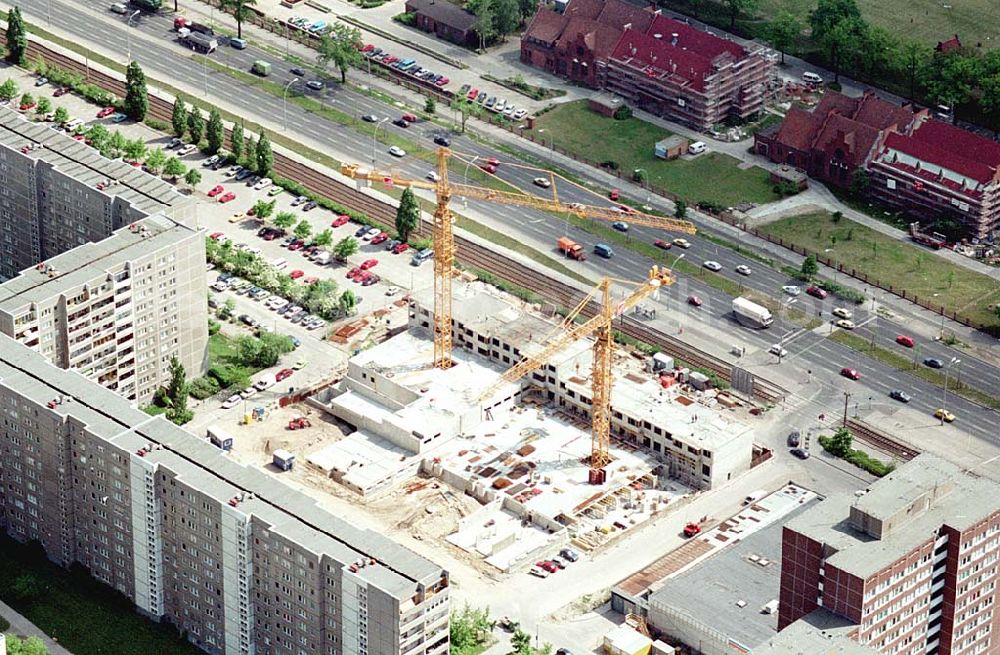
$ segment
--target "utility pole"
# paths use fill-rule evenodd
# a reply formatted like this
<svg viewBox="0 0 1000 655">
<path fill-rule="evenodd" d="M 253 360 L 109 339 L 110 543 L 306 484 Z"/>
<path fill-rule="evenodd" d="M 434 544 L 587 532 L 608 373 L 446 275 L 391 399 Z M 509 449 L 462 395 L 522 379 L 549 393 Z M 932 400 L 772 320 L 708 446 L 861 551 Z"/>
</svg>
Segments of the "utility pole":
<svg viewBox="0 0 1000 655">
<path fill-rule="evenodd" d="M 845 428 L 847 425 L 847 419 L 848 407 L 849 401 L 852 395 L 852 392 L 845 391 L 844 394 L 843 424 Z"/>
</svg>

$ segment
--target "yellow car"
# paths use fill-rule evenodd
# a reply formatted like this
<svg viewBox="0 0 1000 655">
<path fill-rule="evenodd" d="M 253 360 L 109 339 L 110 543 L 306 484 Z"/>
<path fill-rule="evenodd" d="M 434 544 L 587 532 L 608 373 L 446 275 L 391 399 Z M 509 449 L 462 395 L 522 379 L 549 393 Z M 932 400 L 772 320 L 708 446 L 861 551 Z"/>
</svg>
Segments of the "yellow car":
<svg viewBox="0 0 1000 655">
<path fill-rule="evenodd" d="M 691 243 L 683 238 L 675 238 L 672 242 L 675 246 L 686 249 L 691 247 Z"/>
<path fill-rule="evenodd" d="M 236 223 L 240 222 L 246 218 L 246 214 L 244 212 L 240 212 L 232 215 L 228 220 L 231 223 Z"/>
<path fill-rule="evenodd" d="M 942 419 L 946 422 L 953 422 L 956 418 L 954 414 L 947 410 L 942 408 L 940 408 L 935 411 L 934 416 L 935 418 Z"/>
<path fill-rule="evenodd" d="M 840 328 L 848 330 L 853 330 L 856 326 L 852 321 L 845 319 L 840 319 L 835 321 L 835 325 Z"/>
</svg>

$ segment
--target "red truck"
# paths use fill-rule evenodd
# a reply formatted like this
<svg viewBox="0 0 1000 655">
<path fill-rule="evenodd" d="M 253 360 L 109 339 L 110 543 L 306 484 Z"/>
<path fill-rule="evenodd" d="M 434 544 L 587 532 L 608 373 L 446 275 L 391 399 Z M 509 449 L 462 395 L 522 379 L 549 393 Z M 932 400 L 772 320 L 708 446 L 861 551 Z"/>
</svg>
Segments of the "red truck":
<svg viewBox="0 0 1000 655">
<path fill-rule="evenodd" d="M 571 239 L 567 237 L 561 237 L 558 241 L 558 249 L 568 257 L 581 261 L 586 259 L 582 246 Z"/>
</svg>

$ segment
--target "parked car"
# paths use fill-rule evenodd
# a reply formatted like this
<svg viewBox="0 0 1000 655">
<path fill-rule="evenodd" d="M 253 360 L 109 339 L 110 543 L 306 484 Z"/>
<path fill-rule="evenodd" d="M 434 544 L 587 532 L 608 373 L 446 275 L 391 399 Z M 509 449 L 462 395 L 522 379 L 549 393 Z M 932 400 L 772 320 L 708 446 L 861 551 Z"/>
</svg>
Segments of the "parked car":
<svg viewBox="0 0 1000 655">
<path fill-rule="evenodd" d="M 228 192 L 223 195 L 219 197 L 219 202 L 224 204 L 232 201 L 236 198 L 236 194 L 233 192 Z"/>
<path fill-rule="evenodd" d="M 915 344 L 914 338 L 904 335 L 897 335 L 895 338 L 895 342 L 899 344 L 909 348 L 913 348 Z"/>
<path fill-rule="evenodd" d="M 843 319 L 853 319 L 853 313 L 849 310 L 845 308 L 837 307 L 832 310 L 833 315 Z"/>
<path fill-rule="evenodd" d="M 334 227 L 339 227 L 344 225 L 349 222 L 350 218 L 346 215 L 340 215 L 332 221 L 331 226 Z"/>
<path fill-rule="evenodd" d="M 855 369 L 847 367 L 841 369 L 840 375 L 856 381 L 860 379 L 862 375 Z"/>
<path fill-rule="evenodd" d="M 376 245 L 380 244 L 388 240 L 388 234 L 384 232 L 381 232 L 371 239 L 371 244 Z"/>
<path fill-rule="evenodd" d="M 559 568 L 553 562 L 546 560 L 536 562 L 536 566 L 540 567 L 550 573 L 554 573 L 558 572 Z"/>
<path fill-rule="evenodd" d="M 243 399 L 239 394 L 234 394 L 226 399 L 221 405 L 222 409 L 229 409 L 235 406 L 240 403 Z"/>
<path fill-rule="evenodd" d="M 903 391 L 898 389 L 894 389 L 889 393 L 889 397 L 904 403 L 909 403 L 912 398 L 910 395 Z"/>
<path fill-rule="evenodd" d="M 801 440 L 801 434 L 799 430 L 794 430 L 790 432 L 787 438 L 787 445 L 790 447 L 799 447 Z"/>
<path fill-rule="evenodd" d="M 820 299 L 825 299 L 828 295 L 827 291 L 816 286 L 809 286 L 806 290 L 807 294 Z"/>
<path fill-rule="evenodd" d="M 223 193 L 225 188 L 221 185 L 217 185 L 210 189 L 207 194 L 209 198 L 213 198 Z"/>
<path fill-rule="evenodd" d="M 560 557 L 570 562 L 576 562 L 579 558 L 579 554 L 574 550 L 570 548 L 563 548 L 559 553 Z"/>
</svg>

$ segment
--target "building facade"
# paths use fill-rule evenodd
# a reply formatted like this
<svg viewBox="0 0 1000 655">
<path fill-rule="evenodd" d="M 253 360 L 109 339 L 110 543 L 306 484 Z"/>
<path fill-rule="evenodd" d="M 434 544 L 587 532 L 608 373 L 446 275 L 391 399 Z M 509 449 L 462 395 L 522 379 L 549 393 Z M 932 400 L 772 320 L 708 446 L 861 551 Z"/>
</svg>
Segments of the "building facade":
<svg viewBox="0 0 1000 655">
<path fill-rule="evenodd" d="M 0 286 L 0 332 L 38 352 L 58 367 L 76 369 L 87 377 L 135 402 L 148 403 L 157 389 L 170 381 L 169 363 L 176 355 L 190 376 L 199 376 L 206 368 L 208 333 L 204 270 L 205 254 L 203 233 L 180 224 L 159 214 L 139 221 L 98 242 L 82 245 L 26 270 Z"/>
<path fill-rule="evenodd" d="M 952 464 L 925 453 L 857 494 L 833 496 L 786 526 L 783 535 L 781 583 L 778 629 L 782 630 L 819 609 L 829 611 L 852 624 L 851 637 L 883 654 L 910 654 L 969 655 L 998 652 L 1000 648 L 1000 613 L 997 609 L 1000 550 L 1000 485 L 983 478 L 971 477 Z"/>
<path fill-rule="evenodd" d="M 107 238 L 115 231 L 152 213 L 161 212 L 182 223 L 194 225 L 195 200 L 180 194 L 170 185 L 119 160 L 108 160 L 86 144 L 50 128 L 49 124 L 29 122 L 16 111 L 0 107 L 0 261 L 0 281 L 14 277 L 17 273 L 78 246 Z"/>
<path fill-rule="evenodd" d="M 415 19 L 415 26 L 423 31 L 433 33 L 439 38 L 461 45 L 472 47 L 478 45 L 478 38 L 474 28 L 476 18 L 474 14 L 447 0 L 407 0 L 405 4 L 405 11 L 413 14 Z"/>
<path fill-rule="evenodd" d="M 448 652 L 449 580 L 446 571 L 378 534 L 358 528 L 320 508 L 315 501 L 261 471 L 235 463 L 216 448 L 160 417 L 149 417 L 117 395 L 72 371 L 57 369 L 33 351 L 0 334 L 0 484 L 0 526 L 17 541 L 39 541 L 51 560 L 61 565 L 82 564 L 97 579 L 126 595 L 141 613 L 174 625 L 207 653 L 233 655 L 440 655 Z"/>
<path fill-rule="evenodd" d="M 767 83 L 772 74 L 773 64 L 765 55 L 764 48 L 751 42 L 744 44 L 697 29 L 684 22 L 663 16 L 657 11 L 618 0 L 571 0 L 563 12 L 543 8 L 538 11 L 521 40 L 521 58 L 523 62 L 576 82 L 610 91 L 624 98 L 632 105 L 704 131 L 727 119 L 743 120 L 752 117 L 763 109 Z"/>
</svg>

